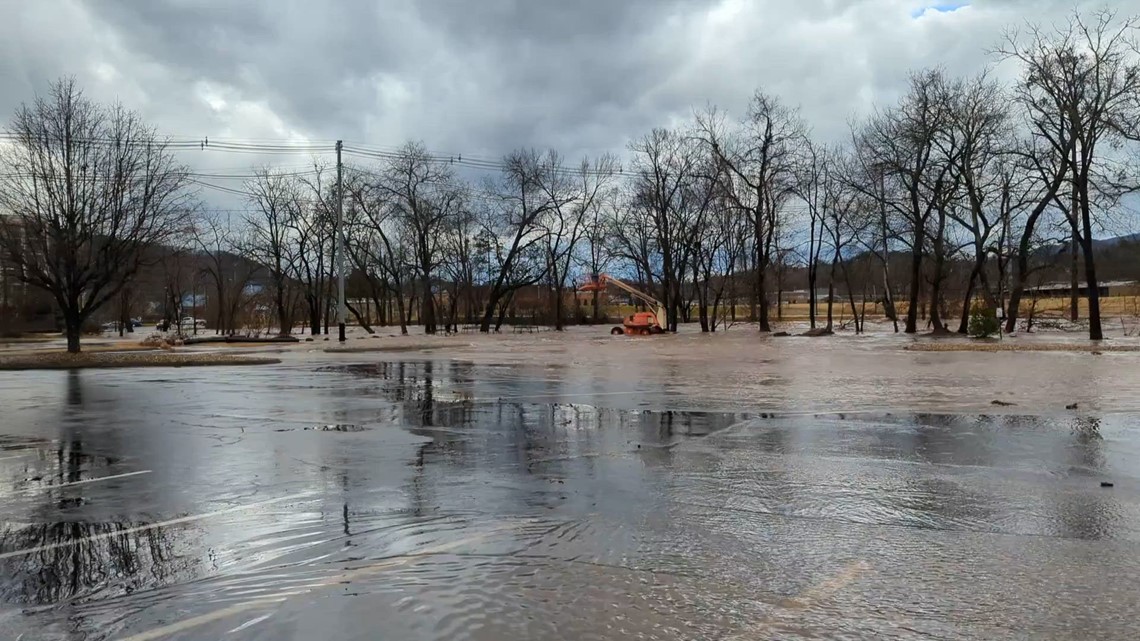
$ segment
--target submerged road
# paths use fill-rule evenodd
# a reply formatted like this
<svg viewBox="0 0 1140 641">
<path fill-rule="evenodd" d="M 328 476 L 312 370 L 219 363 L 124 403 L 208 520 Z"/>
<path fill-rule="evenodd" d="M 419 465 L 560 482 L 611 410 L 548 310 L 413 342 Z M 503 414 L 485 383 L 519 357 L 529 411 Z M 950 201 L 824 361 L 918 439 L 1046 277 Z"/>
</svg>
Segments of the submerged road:
<svg viewBox="0 0 1140 641">
<path fill-rule="evenodd" d="M 747 399 L 718 409 L 715 394 L 636 380 L 606 381 L 547 367 L 464 363 L 427 355 L 394 362 L 364 355 L 257 368 L 0 373 L 0 639 L 65 640 L 236 639 L 751 639 L 891 638 L 896 639 L 1135 639 L 1140 575 L 1140 416 L 1079 410 L 1031 415 L 1032 408 L 1002 408 L 1002 413 L 747 411 Z"/>
</svg>

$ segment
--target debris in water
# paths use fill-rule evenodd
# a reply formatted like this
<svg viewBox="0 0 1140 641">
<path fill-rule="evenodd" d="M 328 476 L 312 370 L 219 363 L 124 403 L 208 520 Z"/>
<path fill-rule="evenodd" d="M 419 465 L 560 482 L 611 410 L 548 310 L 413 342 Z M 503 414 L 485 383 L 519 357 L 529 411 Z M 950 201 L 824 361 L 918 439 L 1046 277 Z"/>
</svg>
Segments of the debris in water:
<svg viewBox="0 0 1140 641">
<path fill-rule="evenodd" d="M 1114 487 L 1114 483 L 1112 482 L 1106 481 L 1102 481 L 1099 485 L 1103 488 L 1110 488 Z"/>
<path fill-rule="evenodd" d="M 329 432 L 359 432 L 364 431 L 364 427 L 354 424 L 331 424 L 307 428 L 305 430 Z"/>
<path fill-rule="evenodd" d="M 1065 407 L 1068 410 L 1074 410 L 1078 409 L 1078 403 L 1074 402 L 1074 403 L 1070 404 Z"/>
<path fill-rule="evenodd" d="M 998 406 L 1006 407 L 1015 406 L 1016 404 L 1012 402 L 1008 402 L 1000 400 L 994 399 L 996 400 L 991 401 L 991 405 Z"/>
</svg>

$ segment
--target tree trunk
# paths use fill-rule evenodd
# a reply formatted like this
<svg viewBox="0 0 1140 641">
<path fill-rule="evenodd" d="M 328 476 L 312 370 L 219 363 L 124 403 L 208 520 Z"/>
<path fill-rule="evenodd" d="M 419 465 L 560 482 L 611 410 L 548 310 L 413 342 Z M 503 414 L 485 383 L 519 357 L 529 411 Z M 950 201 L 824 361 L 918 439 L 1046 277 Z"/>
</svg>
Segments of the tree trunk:
<svg viewBox="0 0 1140 641">
<path fill-rule="evenodd" d="M 1074 219 L 1072 227 L 1072 233 L 1070 257 L 1070 320 L 1074 322 L 1079 321 L 1079 249 L 1078 245 L 1080 236 Z"/>
<path fill-rule="evenodd" d="M 763 267 L 759 265 L 758 269 L 757 286 L 759 313 L 759 330 L 762 332 L 771 332 L 769 317 L 769 308 Z"/>
<path fill-rule="evenodd" d="M 504 297 L 499 306 L 498 314 L 496 320 L 494 329 L 496 333 L 499 332 L 503 324 L 513 297 L 515 293 L 511 292 Z"/>
<path fill-rule="evenodd" d="M 911 281 L 908 302 L 908 309 L 905 327 L 905 334 L 916 334 L 919 308 L 920 288 L 922 276 L 922 256 L 921 239 L 916 239 L 916 244 L 912 251 L 911 274 Z"/>
<path fill-rule="evenodd" d="M 356 318 L 359 325 L 370 335 L 375 333 L 375 332 L 369 323 L 367 318 L 360 313 L 360 311 L 346 301 L 346 307 L 349 311 Z"/>
<path fill-rule="evenodd" d="M 73 354 L 77 354 L 81 352 L 80 344 L 82 320 L 75 312 L 65 311 L 64 315 L 65 319 L 65 331 L 67 339 L 67 352 Z"/>
<path fill-rule="evenodd" d="M 783 280 L 782 276 L 777 276 L 777 320 L 782 322 L 782 310 L 783 288 Z"/>
<path fill-rule="evenodd" d="M 404 309 L 406 315 L 404 319 L 404 325 L 407 326 L 412 324 L 412 314 L 416 309 L 417 301 L 414 292 Z"/>
<path fill-rule="evenodd" d="M 321 332 L 322 313 L 320 300 L 311 295 L 307 295 L 308 301 L 310 321 L 310 332 L 312 336 L 318 336 Z"/>
<path fill-rule="evenodd" d="M 841 258 L 840 263 L 841 272 L 844 278 L 844 282 L 855 325 L 856 335 L 860 334 L 863 330 L 863 326 L 856 303 L 852 286 L 850 274 L 846 261 Z"/>
<path fill-rule="evenodd" d="M 554 291 L 555 297 L 554 305 L 555 323 L 555 331 L 564 331 L 563 314 L 564 314 L 563 289 L 563 285 L 555 285 Z"/>
<path fill-rule="evenodd" d="M 963 334 L 967 334 L 973 294 L 976 282 L 980 275 L 984 265 L 984 254 L 975 258 L 975 262 L 967 283 L 967 288 L 965 293 L 959 327 L 956 333 Z"/>
<path fill-rule="evenodd" d="M 759 283 L 754 274 L 751 290 L 751 295 L 749 303 L 750 309 L 749 322 L 758 322 L 759 318 L 759 310 L 760 288 Z M 758 267 L 759 262 L 758 257 L 759 247 L 754 247 L 751 253 L 752 267 L 754 271 L 758 271 Z"/>
<path fill-rule="evenodd" d="M 833 330 L 833 313 L 834 291 L 835 262 L 833 259 L 829 275 L 827 300 L 826 323 L 826 331 L 830 334 Z"/>
<path fill-rule="evenodd" d="M 934 333 L 945 333 L 947 329 L 942 319 L 942 286 L 944 281 L 945 261 L 945 228 L 946 216 L 944 211 L 939 209 L 937 235 L 934 239 L 934 251 L 935 257 L 934 276 L 931 289 L 930 308 L 930 322 Z"/>
<path fill-rule="evenodd" d="M 937 276 L 934 283 L 933 282 L 930 303 L 930 324 L 934 333 L 942 333 L 947 331 L 946 327 L 942 320 L 941 307 L 941 287 L 942 279 Z"/>
<path fill-rule="evenodd" d="M 812 221 L 812 226 L 808 230 L 807 261 L 807 321 L 809 325 L 814 331 L 815 325 L 815 285 L 817 270 L 819 270 L 819 262 L 817 262 L 815 253 L 815 219 L 813 216 Z M 820 235 L 820 242 L 824 241 L 822 232 Z M 822 221 L 820 226 L 823 226 Z"/>
<path fill-rule="evenodd" d="M 219 285 L 217 293 L 217 299 L 218 309 L 216 323 L 216 333 L 225 334 L 227 329 L 225 301 L 223 288 Z"/>
<path fill-rule="evenodd" d="M 480 333 L 489 333 L 491 329 L 491 325 L 496 313 L 497 307 L 502 294 L 493 290 L 489 297 L 480 325 Z"/>
<path fill-rule="evenodd" d="M 437 334 L 437 329 L 436 312 L 434 298 L 431 285 L 430 275 L 425 271 L 422 284 L 422 294 L 423 298 L 422 307 L 422 323 L 424 327 L 425 334 Z"/>
<path fill-rule="evenodd" d="M 1093 240 L 1091 236 L 1091 224 L 1087 191 L 1082 197 L 1082 213 L 1084 232 L 1081 244 L 1084 256 L 1086 282 L 1088 290 L 1087 295 L 1089 310 L 1089 340 L 1103 340 L 1103 335 L 1100 315 L 1099 296 L 1099 290 L 1095 268 L 1095 259 L 1093 251 Z"/>
<path fill-rule="evenodd" d="M 397 312 L 399 319 L 400 330 L 402 335 L 408 335 L 408 326 L 407 317 L 405 313 L 405 303 L 401 292 L 398 291 L 393 293 L 393 297 L 396 302 Z"/>
<path fill-rule="evenodd" d="M 700 276 L 701 266 L 699 261 L 694 258 L 693 273 L 693 286 L 697 297 L 698 311 L 698 319 L 702 333 L 710 332 L 709 311 L 709 290 L 711 282 L 711 270 L 707 270 L 702 284 Z"/>
<path fill-rule="evenodd" d="M 1006 323 L 1005 332 L 1008 334 L 1015 331 L 1020 303 L 1023 293 L 1025 281 L 1019 270 L 1018 278 L 1011 289 L 1006 312 Z"/>
<path fill-rule="evenodd" d="M 333 314 L 333 310 L 334 306 L 332 301 L 332 297 L 326 291 L 325 294 L 322 298 L 321 307 L 321 311 L 323 318 L 323 334 L 328 336 L 330 332 L 330 320 Z"/>
<path fill-rule="evenodd" d="M 287 336 L 291 334 L 291 321 L 285 302 L 284 287 L 278 286 L 275 296 L 275 303 L 277 310 L 280 336 Z"/>
</svg>

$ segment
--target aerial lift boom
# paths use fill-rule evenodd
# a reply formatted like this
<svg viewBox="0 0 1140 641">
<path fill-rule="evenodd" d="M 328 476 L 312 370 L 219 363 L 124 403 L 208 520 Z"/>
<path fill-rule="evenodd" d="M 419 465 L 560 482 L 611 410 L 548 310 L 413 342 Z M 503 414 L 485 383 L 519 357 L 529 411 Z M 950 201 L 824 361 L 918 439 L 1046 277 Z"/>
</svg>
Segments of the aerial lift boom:
<svg viewBox="0 0 1140 641">
<path fill-rule="evenodd" d="M 610 332 L 614 334 L 641 335 L 662 333 L 667 326 L 667 317 L 664 304 L 655 298 L 641 291 L 618 279 L 606 274 L 599 274 L 596 279 L 582 286 L 578 291 L 604 291 L 607 286 L 612 286 L 627 293 L 636 299 L 648 305 L 654 312 L 637 312 L 623 319 L 623 327 L 616 327 Z"/>
</svg>

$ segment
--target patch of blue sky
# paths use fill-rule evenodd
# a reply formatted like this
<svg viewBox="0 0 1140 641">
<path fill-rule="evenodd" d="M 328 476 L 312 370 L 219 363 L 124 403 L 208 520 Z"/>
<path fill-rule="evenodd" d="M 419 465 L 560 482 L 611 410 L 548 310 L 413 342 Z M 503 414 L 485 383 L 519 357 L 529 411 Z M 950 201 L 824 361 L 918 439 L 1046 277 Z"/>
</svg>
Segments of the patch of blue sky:
<svg viewBox="0 0 1140 641">
<path fill-rule="evenodd" d="M 911 18 L 919 18 L 925 16 L 928 12 L 945 13 L 950 13 L 969 6 L 970 2 L 959 0 L 943 0 L 938 2 L 928 3 L 913 10 L 911 14 Z"/>
</svg>

